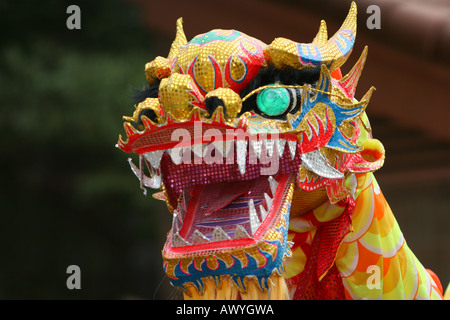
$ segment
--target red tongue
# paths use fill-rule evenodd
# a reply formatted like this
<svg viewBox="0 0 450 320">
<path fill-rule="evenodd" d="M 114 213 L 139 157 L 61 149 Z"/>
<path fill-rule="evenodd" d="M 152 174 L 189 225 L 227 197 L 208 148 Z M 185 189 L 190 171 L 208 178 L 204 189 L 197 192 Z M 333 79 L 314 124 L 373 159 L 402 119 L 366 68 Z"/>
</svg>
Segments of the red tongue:
<svg viewBox="0 0 450 320">
<path fill-rule="evenodd" d="M 201 192 L 198 204 L 199 211 L 205 215 L 209 215 L 225 207 L 235 199 L 245 193 L 251 192 L 253 186 L 256 180 L 247 180 L 249 181 L 244 181 L 224 183 L 215 183 L 204 186 L 201 188 L 195 188 L 191 189 L 192 194 L 193 193 Z M 191 195 L 195 196 L 194 194 Z"/>
</svg>

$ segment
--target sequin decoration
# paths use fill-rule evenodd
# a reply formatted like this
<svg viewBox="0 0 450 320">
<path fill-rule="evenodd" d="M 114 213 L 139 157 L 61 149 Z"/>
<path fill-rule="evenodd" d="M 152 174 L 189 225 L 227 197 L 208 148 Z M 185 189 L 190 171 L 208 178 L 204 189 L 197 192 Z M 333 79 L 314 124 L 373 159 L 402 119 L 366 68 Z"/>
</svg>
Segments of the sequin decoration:
<svg viewBox="0 0 450 320">
<path fill-rule="evenodd" d="M 242 298 L 252 296 L 247 293 L 253 290 L 268 298 L 272 279 L 281 279 L 276 289 L 286 291 L 278 297 L 288 297 L 288 291 L 296 298 L 332 298 L 399 297 L 403 291 L 410 297 L 439 296 L 425 291 L 419 284 L 426 283 L 428 288 L 435 288 L 433 281 L 424 273 L 417 260 L 396 260 L 390 256 L 397 252 L 411 256 L 409 251 L 396 250 L 405 247 L 401 233 L 387 211 L 377 218 L 372 210 L 378 205 L 387 208 L 376 183 L 364 183 L 384 163 L 384 148 L 372 135 L 365 111 L 373 91 L 372 87 L 359 101 L 353 96 L 368 52 L 366 48 L 348 74 L 342 77 L 338 68 L 345 62 L 353 48 L 356 34 L 356 4 L 352 3 L 347 17 L 339 30 L 329 39 L 325 22 L 321 21 L 318 33 L 311 43 L 300 43 L 284 38 L 277 38 L 268 45 L 239 31 L 216 29 L 196 36 L 188 42 L 184 33 L 181 18 L 177 22 L 176 36 L 167 57 L 157 57 L 145 65 L 145 74 L 149 85 L 158 90 L 158 96 L 138 103 L 132 117 L 124 117 L 125 140 L 120 135 L 117 147 L 125 151 L 140 154 L 138 167 L 130 160 L 130 166 L 145 194 L 146 187 L 160 189 L 153 197 L 165 201 L 173 214 L 172 226 L 163 249 L 164 270 L 173 285 L 183 290 L 186 296 L 210 297 L 212 287 L 221 288 L 223 279 L 227 279 L 227 286 L 239 291 Z M 317 82 L 303 84 L 284 84 L 275 78 L 262 86 L 255 85 L 268 67 L 273 74 L 288 69 L 316 68 L 321 71 Z M 367 265 L 383 263 L 394 260 L 383 267 L 383 292 L 367 294 L 365 285 Z M 379 230 L 389 230 L 388 242 L 379 247 Z M 375 225 L 368 239 L 360 230 Z M 290 227 L 293 232 L 287 235 L 292 204 L 294 218 Z M 172 138 L 182 132 L 183 141 Z M 421 277 L 414 276 L 414 270 L 419 270 Z M 290 270 L 283 269 L 287 261 Z"/>
<path fill-rule="evenodd" d="M 164 113 L 169 113 L 176 118 L 180 120 L 186 120 L 190 117 L 190 112 L 195 105 L 195 102 L 203 101 L 204 98 L 193 83 L 191 76 L 174 73 L 168 78 L 162 80 L 159 88 L 160 102 L 164 109 Z"/>
<path fill-rule="evenodd" d="M 195 37 L 186 45 L 180 48 L 179 54 L 172 68 L 172 73 L 177 72 L 183 74 L 189 74 L 195 82 L 197 86 L 203 94 L 218 88 L 230 88 L 238 93 L 244 88 L 260 69 L 264 62 L 264 56 L 263 51 L 266 46 L 264 43 L 241 32 L 234 30 L 213 30 L 209 32 Z"/>
<path fill-rule="evenodd" d="M 322 22 L 318 34 L 313 42 L 308 44 L 300 43 L 284 38 L 277 38 L 266 48 L 265 53 L 266 57 L 279 69 L 284 69 L 292 67 L 296 69 L 311 68 L 324 64 L 332 71 L 344 64 L 352 50 L 355 41 L 356 33 L 356 26 L 357 8 L 355 3 L 352 3 L 350 10 L 347 17 L 338 32 L 325 42 L 324 40 L 326 33 L 326 26 Z"/>
</svg>

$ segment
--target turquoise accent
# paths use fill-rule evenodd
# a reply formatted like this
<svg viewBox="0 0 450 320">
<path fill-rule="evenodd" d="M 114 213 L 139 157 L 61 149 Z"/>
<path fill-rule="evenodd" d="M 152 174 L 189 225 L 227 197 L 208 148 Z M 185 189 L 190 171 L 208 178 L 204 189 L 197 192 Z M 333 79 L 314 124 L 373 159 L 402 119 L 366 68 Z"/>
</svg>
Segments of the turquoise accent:
<svg viewBox="0 0 450 320">
<path fill-rule="evenodd" d="M 261 91 L 257 96 L 257 105 L 260 110 L 265 114 L 271 116 L 275 116 L 283 114 L 290 105 L 290 96 L 286 88 L 266 88 Z"/>
<path fill-rule="evenodd" d="M 332 101 L 327 93 L 332 85 L 330 74 L 325 74 L 322 70 L 318 91 L 315 98 L 312 100 L 307 98 L 307 99 L 302 100 L 301 111 L 300 115 L 290 120 L 291 126 L 293 128 L 297 128 L 307 113 L 314 108 L 317 103 L 323 103 L 331 108 L 335 117 L 335 124 L 336 128 L 340 127 L 344 121 L 348 121 L 360 115 L 364 110 L 367 103 L 354 103 L 353 107 L 342 107 Z M 326 147 L 346 152 L 357 152 L 360 148 L 356 146 L 343 135 L 339 129 L 336 129 L 330 139 L 326 144 Z"/>
<path fill-rule="evenodd" d="M 215 30 L 211 31 L 193 38 L 189 43 L 190 44 L 195 44 L 204 45 L 217 40 L 228 42 L 232 41 L 240 37 L 241 36 L 241 32 L 234 30 Z"/>
</svg>

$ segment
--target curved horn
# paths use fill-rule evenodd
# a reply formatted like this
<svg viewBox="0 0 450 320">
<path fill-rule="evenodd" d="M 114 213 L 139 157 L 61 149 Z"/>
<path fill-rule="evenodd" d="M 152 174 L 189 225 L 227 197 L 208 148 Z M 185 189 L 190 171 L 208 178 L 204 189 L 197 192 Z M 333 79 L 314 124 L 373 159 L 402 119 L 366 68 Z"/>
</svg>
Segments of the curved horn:
<svg viewBox="0 0 450 320">
<path fill-rule="evenodd" d="M 184 34 L 182 22 L 183 23 L 182 17 L 177 20 L 176 37 L 172 44 L 168 57 L 166 58 L 158 56 L 153 60 L 145 65 L 145 73 L 148 84 L 152 86 L 159 81 L 170 76 L 172 59 L 177 56 L 180 48 L 188 42 Z"/>
<path fill-rule="evenodd" d="M 353 48 L 355 42 L 357 21 L 357 7 L 355 2 L 352 2 L 349 12 L 347 16 L 339 30 L 329 39 L 325 47 L 320 49 L 323 57 L 323 62 L 326 63 L 330 70 L 332 71 L 338 68 L 343 65 L 349 56 Z"/>
<path fill-rule="evenodd" d="M 171 46 L 171 48 L 169 54 L 167 58 L 170 61 L 177 55 L 180 48 L 181 47 L 187 43 L 187 41 L 183 28 L 183 18 L 180 17 L 177 21 L 176 28 L 176 37 L 174 41 Z"/>
<path fill-rule="evenodd" d="M 326 23 L 324 20 L 321 20 L 321 24 L 320 25 L 319 30 L 315 38 L 313 39 L 312 44 L 319 45 L 325 45 L 328 39 L 328 35 Z"/>
<path fill-rule="evenodd" d="M 327 41 L 327 30 L 325 22 L 322 21 L 318 32 L 312 43 L 305 44 L 295 42 L 285 38 L 277 38 L 265 49 L 265 55 L 268 61 L 274 64 L 277 69 L 293 68 L 297 69 L 312 68 L 324 64 L 332 71 L 340 67 L 347 59 L 352 50 L 354 44 L 356 33 L 356 27 L 357 7 L 355 2 L 352 2 L 349 12 L 344 22 L 339 30 Z"/>
<path fill-rule="evenodd" d="M 339 80 L 339 84 L 340 84 L 342 89 L 346 92 L 347 96 L 353 99 L 355 94 L 356 88 L 367 58 L 368 47 L 366 46 L 363 51 L 360 57 L 348 74 L 347 74 Z"/>
</svg>

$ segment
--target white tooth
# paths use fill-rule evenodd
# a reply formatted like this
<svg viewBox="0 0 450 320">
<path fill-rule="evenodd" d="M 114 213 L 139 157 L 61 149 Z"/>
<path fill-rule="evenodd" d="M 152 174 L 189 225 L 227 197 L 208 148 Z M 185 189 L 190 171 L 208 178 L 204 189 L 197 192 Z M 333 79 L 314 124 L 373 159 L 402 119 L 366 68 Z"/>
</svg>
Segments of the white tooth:
<svg viewBox="0 0 450 320">
<path fill-rule="evenodd" d="M 182 148 L 182 152 L 181 157 L 186 161 L 188 161 L 186 163 L 190 164 L 192 159 L 191 158 L 191 146 L 187 146 Z"/>
<path fill-rule="evenodd" d="M 264 221 L 267 216 L 268 212 L 263 206 L 264 205 L 260 205 L 259 208 L 260 208 L 261 216 L 262 221 Z"/>
<path fill-rule="evenodd" d="M 231 240 L 231 239 L 225 232 L 221 227 L 218 226 L 214 228 L 213 235 L 213 241 L 220 241 L 227 240 Z"/>
<path fill-rule="evenodd" d="M 212 144 L 203 144 L 202 158 L 203 157 L 204 159 L 208 151 L 209 150 L 213 147 Z"/>
<path fill-rule="evenodd" d="M 291 156 L 292 161 L 295 157 L 297 145 L 297 141 L 293 141 L 289 140 L 288 143 L 289 148 Z"/>
<path fill-rule="evenodd" d="M 211 157 L 212 155 L 212 151 L 213 149 L 216 154 L 217 152 L 222 155 L 223 151 L 223 148 L 222 141 L 215 141 L 204 145 L 202 155 L 204 159 L 208 153 Z M 217 155 L 214 156 L 217 157 Z"/>
<path fill-rule="evenodd" d="M 267 209 L 269 212 L 272 206 L 272 203 L 273 201 L 267 193 L 264 193 L 264 196 L 266 201 L 267 207 Z"/>
<path fill-rule="evenodd" d="M 210 241 L 209 239 L 200 232 L 197 230 L 195 230 L 193 236 L 193 243 L 194 245 L 199 244 L 209 243 Z"/>
<path fill-rule="evenodd" d="M 262 150 L 262 145 L 263 141 L 261 140 L 250 140 L 250 142 L 255 153 L 258 159 L 260 159 Z"/>
<path fill-rule="evenodd" d="M 182 147 L 175 147 L 177 148 L 172 148 L 170 151 L 170 155 L 172 160 L 174 164 L 179 165 L 181 162 L 182 161 L 183 149 Z"/>
<path fill-rule="evenodd" d="M 180 247 L 189 246 L 190 244 L 184 239 L 180 236 L 178 232 L 177 232 L 173 235 L 172 240 L 172 245 L 175 247 Z"/>
<path fill-rule="evenodd" d="M 251 238 L 248 234 L 244 227 L 241 225 L 237 225 L 235 231 L 234 235 L 234 239 L 249 238 Z"/>
<path fill-rule="evenodd" d="M 311 152 L 302 154 L 301 157 L 302 161 L 302 165 L 308 170 L 313 172 L 320 176 L 331 179 L 337 179 L 345 177 L 341 172 L 329 165 L 327 161 L 324 157 L 319 150 L 316 150 Z"/>
<path fill-rule="evenodd" d="M 159 169 L 162 156 L 164 154 L 165 150 L 155 150 L 157 151 L 148 152 L 144 154 L 145 159 L 149 162 L 154 169 Z"/>
<path fill-rule="evenodd" d="M 183 190 L 183 205 L 182 209 L 185 211 L 183 212 L 187 211 L 188 205 L 187 195 L 187 191 Z"/>
<path fill-rule="evenodd" d="M 216 157 L 218 152 L 223 158 L 224 154 L 224 145 L 223 141 L 219 140 L 211 143 L 213 148 L 214 148 L 215 156 L 216 154 Z"/>
<path fill-rule="evenodd" d="M 228 156 L 229 153 L 232 148 L 232 147 L 234 144 L 233 145 L 233 141 L 223 141 L 223 147 L 224 153 L 224 157 Z"/>
<path fill-rule="evenodd" d="M 157 189 L 159 189 L 161 185 L 161 177 L 157 175 L 155 176 L 151 179 L 144 175 L 141 169 L 139 168 L 133 163 L 131 158 L 127 158 L 132 171 L 140 181 L 140 187 L 143 191 L 144 195 L 147 195 L 147 190 L 143 187 L 145 186 Z M 141 161 L 142 157 L 140 155 L 140 165 L 142 165 Z"/>
<path fill-rule="evenodd" d="M 177 234 L 180 229 L 179 222 L 179 217 L 177 209 L 176 211 L 175 209 L 173 215 L 172 228 L 172 232 Z"/>
<path fill-rule="evenodd" d="M 193 145 L 191 149 L 194 154 L 199 158 L 202 158 L 203 154 L 203 144 L 197 144 Z"/>
<path fill-rule="evenodd" d="M 140 157 L 140 172 L 141 176 L 140 180 L 141 184 L 141 189 L 144 189 L 144 194 L 146 194 L 146 190 L 142 187 L 144 186 L 149 187 L 155 189 L 159 189 L 161 185 L 161 176 L 159 170 L 160 169 L 154 169 L 151 165 L 150 168 L 142 155 Z M 150 177 L 144 174 L 143 170 L 144 166 L 144 162 L 150 172 Z"/>
<path fill-rule="evenodd" d="M 246 140 L 237 140 L 236 143 L 236 147 L 237 153 L 236 158 L 237 156 L 237 161 L 240 173 L 244 176 L 246 169 L 246 165 L 247 149 L 248 141 Z"/>
<path fill-rule="evenodd" d="M 249 209 L 250 227 L 252 235 L 254 235 L 257 230 L 261 224 L 257 215 L 253 199 L 250 199 L 248 203 Z"/>
<path fill-rule="evenodd" d="M 223 154 L 224 162 L 226 161 L 227 164 L 231 164 L 234 163 L 234 152 L 230 153 L 230 152 L 233 148 L 235 145 L 235 143 L 231 140 L 224 141 L 226 140 L 223 141 Z"/>
<path fill-rule="evenodd" d="M 278 183 L 273 177 L 274 176 L 269 176 L 268 180 L 269 182 L 270 187 L 272 194 L 273 198 L 274 197 L 277 189 Z"/>
<path fill-rule="evenodd" d="M 276 140 L 276 145 L 278 153 L 279 158 L 281 158 L 283 156 L 286 143 L 286 140 L 280 139 L 278 140 Z"/>
<path fill-rule="evenodd" d="M 144 175 L 143 174 L 143 179 L 142 181 L 145 186 L 155 189 L 159 189 L 161 186 L 161 176 L 157 174 L 155 174 L 150 178 Z"/>
<path fill-rule="evenodd" d="M 273 153 L 274 144 L 274 140 L 268 139 L 266 140 L 264 140 L 264 144 L 268 157 L 272 157 Z"/>
<path fill-rule="evenodd" d="M 141 179 L 141 171 L 137 166 L 133 163 L 131 158 L 128 158 L 128 160 L 130 167 L 132 171 L 136 176 L 140 181 Z"/>
</svg>

